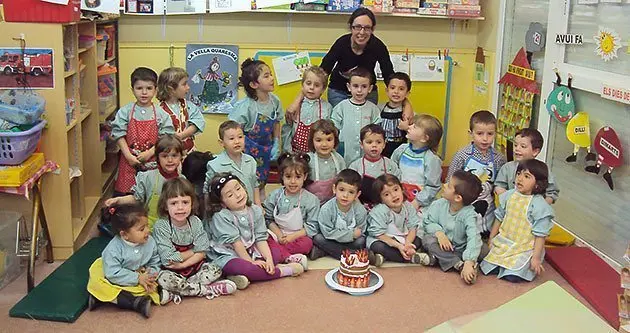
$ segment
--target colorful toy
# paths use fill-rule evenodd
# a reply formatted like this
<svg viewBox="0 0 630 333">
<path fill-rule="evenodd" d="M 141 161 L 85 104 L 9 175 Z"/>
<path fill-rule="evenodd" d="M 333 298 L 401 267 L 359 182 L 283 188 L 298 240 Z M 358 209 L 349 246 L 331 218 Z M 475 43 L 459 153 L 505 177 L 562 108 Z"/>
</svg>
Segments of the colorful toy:
<svg viewBox="0 0 630 333">
<path fill-rule="evenodd" d="M 609 166 L 603 177 L 611 190 L 614 190 L 614 186 L 611 171 L 616 167 L 623 165 L 623 149 L 619 138 L 614 129 L 608 126 L 605 126 L 598 131 L 594 141 L 594 147 L 598 154 L 596 165 L 593 165 L 585 167 L 585 171 L 597 174 L 599 173 L 602 164 Z"/>
</svg>

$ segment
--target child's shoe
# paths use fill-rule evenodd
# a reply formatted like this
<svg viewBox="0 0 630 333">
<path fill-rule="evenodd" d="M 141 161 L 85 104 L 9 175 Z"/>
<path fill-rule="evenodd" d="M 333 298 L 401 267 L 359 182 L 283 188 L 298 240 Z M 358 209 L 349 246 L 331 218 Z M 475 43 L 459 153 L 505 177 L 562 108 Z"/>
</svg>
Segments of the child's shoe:
<svg viewBox="0 0 630 333">
<path fill-rule="evenodd" d="M 304 271 L 304 267 L 301 264 L 297 263 L 289 263 L 287 264 L 278 264 L 277 267 L 279 269 L 287 268 L 291 269 L 291 276 L 294 277 L 301 275 Z"/>
<path fill-rule="evenodd" d="M 383 264 L 385 260 L 385 259 L 383 255 L 378 253 L 374 253 L 373 251 L 369 251 L 368 256 L 368 260 L 370 264 L 376 267 L 381 267 Z"/>
<path fill-rule="evenodd" d="M 229 276 L 226 276 L 226 279 L 233 282 L 238 290 L 242 290 L 246 288 L 247 288 L 250 283 L 249 279 L 246 276 L 242 275 L 233 275 Z"/>
<path fill-rule="evenodd" d="M 151 300 L 149 296 L 134 296 L 130 293 L 126 291 L 121 291 L 116 299 L 118 308 L 133 310 L 137 312 L 142 314 L 145 318 L 149 318 L 150 316 Z"/>
<path fill-rule="evenodd" d="M 314 244 L 309 254 L 309 259 L 311 260 L 315 260 L 319 258 L 323 257 L 327 255 L 328 254 Z"/>
<path fill-rule="evenodd" d="M 304 271 L 308 271 L 308 260 L 305 254 L 294 254 L 292 255 L 291 255 L 286 259 L 286 263 L 297 263 L 303 266 Z"/>
<path fill-rule="evenodd" d="M 91 294 L 89 294 L 88 303 L 88 308 L 91 312 L 103 303 L 97 299 Z"/>
<path fill-rule="evenodd" d="M 420 264 L 424 266 L 428 266 L 432 264 L 431 256 L 429 254 L 422 252 L 415 252 L 412 257 L 411 259 L 411 263 L 416 264 Z M 435 258 L 434 255 L 433 258 Z"/>
<path fill-rule="evenodd" d="M 206 285 L 202 286 L 202 291 L 205 297 L 209 299 L 212 299 L 219 296 L 233 294 L 237 289 L 237 285 L 233 281 L 227 280 L 222 280 Z"/>
<path fill-rule="evenodd" d="M 181 302 L 181 296 L 167 290 L 163 288 L 159 288 L 158 292 L 159 292 L 160 301 L 160 305 L 165 305 L 172 301 L 173 301 L 174 304 L 180 304 Z"/>
</svg>

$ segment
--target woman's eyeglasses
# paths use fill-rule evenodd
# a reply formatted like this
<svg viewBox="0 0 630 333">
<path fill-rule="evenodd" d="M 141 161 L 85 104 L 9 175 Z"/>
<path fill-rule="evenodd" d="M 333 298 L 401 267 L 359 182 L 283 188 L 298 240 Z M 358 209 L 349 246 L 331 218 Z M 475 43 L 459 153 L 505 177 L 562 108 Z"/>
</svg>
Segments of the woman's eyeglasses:
<svg viewBox="0 0 630 333">
<path fill-rule="evenodd" d="M 352 25 L 351 27 L 353 31 L 358 32 L 363 31 L 367 32 L 371 32 L 373 31 L 373 27 L 371 26 L 355 25 Z"/>
</svg>

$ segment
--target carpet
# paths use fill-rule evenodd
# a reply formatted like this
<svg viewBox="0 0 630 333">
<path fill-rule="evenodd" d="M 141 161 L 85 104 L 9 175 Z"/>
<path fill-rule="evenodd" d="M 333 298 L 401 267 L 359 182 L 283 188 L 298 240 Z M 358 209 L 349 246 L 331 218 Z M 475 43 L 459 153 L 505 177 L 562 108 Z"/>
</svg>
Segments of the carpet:
<svg viewBox="0 0 630 333">
<path fill-rule="evenodd" d="M 11 317 L 17 317 L 66 322 L 74 322 L 84 310 L 87 305 L 88 294 L 86 287 L 89 276 L 88 269 L 95 259 L 101 256 L 101 252 L 109 242 L 110 238 L 98 237 L 92 239 L 77 251 L 67 260 L 23 298 L 8 312 Z"/>
<path fill-rule="evenodd" d="M 550 248 L 546 250 L 546 259 L 594 308 L 609 324 L 615 328 L 619 328 L 619 323 L 617 301 L 617 294 L 622 292 L 620 285 L 620 275 L 587 247 L 565 247 L 563 248 Z"/>
</svg>

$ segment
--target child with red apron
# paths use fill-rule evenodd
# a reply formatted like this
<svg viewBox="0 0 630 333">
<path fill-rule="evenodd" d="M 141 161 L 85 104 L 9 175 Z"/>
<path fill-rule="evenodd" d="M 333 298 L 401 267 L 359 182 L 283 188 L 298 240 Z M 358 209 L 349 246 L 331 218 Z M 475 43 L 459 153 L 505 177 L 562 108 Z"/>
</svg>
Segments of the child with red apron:
<svg viewBox="0 0 630 333">
<path fill-rule="evenodd" d="M 146 107 L 139 106 L 135 101 L 124 106 L 117 112 L 112 125 L 112 132 L 111 136 L 114 141 L 125 140 L 124 144 L 132 155 L 137 159 L 141 153 L 151 150 L 155 145 L 159 136 L 166 134 L 173 134 L 174 130 L 170 119 L 162 110 L 157 110 L 153 104 Z M 121 155 L 119 159 L 118 172 L 115 184 L 115 191 L 121 194 L 130 193 L 131 189 L 135 184 L 135 178 L 137 171 L 142 171 L 154 169 L 158 166 L 154 154 L 148 159 L 134 166 L 130 165 L 129 161 L 125 156 L 124 152 L 125 148 L 121 147 Z"/>
<path fill-rule="evenodd" d="M 298 111 L 296 117 L 298 120 L 292 123 L 287 122 L 283 125 L 282 132 L 283 147 L 285 151 L 300 152 L 308 153 L 309 149 L 308 140 L 311 127 L 314 122 L 321 119 L 329 119 L 332 111 L 331 105 L 326 101 L 321 99 L 311 100 L 307 98 L 304 98 Z"/>
</svg>

